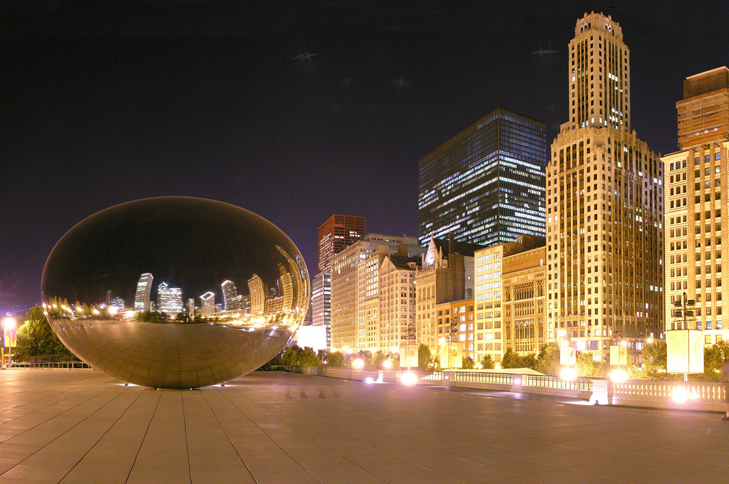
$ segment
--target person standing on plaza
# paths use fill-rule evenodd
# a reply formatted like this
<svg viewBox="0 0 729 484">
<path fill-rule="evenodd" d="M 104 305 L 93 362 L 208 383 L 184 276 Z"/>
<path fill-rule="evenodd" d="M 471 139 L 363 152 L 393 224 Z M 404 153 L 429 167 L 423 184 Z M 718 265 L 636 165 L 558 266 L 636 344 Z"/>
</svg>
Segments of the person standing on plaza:
<svg viewBox="0 0 729 484">
<path fill-rule="evenodd" d="M 725 393 L 724 397 L 725 405 L 725 416 L 722 417 L 722 420 L 729 421 L 729 360 L 726 360 L 720 370 L 721 379 L 724 383 L 724 387 Z"/>
</svg>

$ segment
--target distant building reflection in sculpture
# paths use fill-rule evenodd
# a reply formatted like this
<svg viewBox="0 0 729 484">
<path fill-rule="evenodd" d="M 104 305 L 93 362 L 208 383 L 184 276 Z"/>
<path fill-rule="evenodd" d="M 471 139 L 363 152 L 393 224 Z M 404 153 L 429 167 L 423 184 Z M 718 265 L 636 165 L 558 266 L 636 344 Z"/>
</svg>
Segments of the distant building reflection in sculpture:
<svg viewBox="0 0 729 484">
<path fill-rule="evenodd" d="M 201 296 L 201 314 L 203 318 L 207 318 L 211 316 L 215 313 L 215 294 L 212 292 L 207 292 Z"/>
<path fill-rule="evenodd" d="M 181 288 L 169 287 L 167 283 L 163 282 L 158 287 L 158 300 L 157 307 L 159 311 L 175 317 L 183 311 L 182 296 L 182 292 Z"/>
<path fill-rule="evenodd" d="M 145 312 L 150 310 L 150 298 L 153 278 L 152 274 L 146 273 L 140 276 L 137 286 L 134 302 L 134 310 L 138 312 Z"/>
<path fill-rule="evenodd" d="M 230 280 L 226 280 L 221 284 L 222 292 L 223 292 L 224 308 L 225 311 L 238 310 L 242 310 L 242 296 L 237 294 L 237 290 L 235 284 Z"/>
</svg>

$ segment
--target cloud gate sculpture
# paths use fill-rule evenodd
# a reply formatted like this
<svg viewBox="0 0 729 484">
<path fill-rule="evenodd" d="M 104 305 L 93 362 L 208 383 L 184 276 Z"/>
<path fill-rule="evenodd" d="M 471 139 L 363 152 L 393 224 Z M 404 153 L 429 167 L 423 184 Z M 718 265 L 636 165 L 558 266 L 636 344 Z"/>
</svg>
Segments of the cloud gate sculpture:
<svg viewBox="0 0 729 484">
<path fill-rule="evenodd" d="M 217 201 L 186 197 L 164 197 L 133 201 L 106 209 L 80 222 L 61 238 L 47 259 L 42 278 L 43 307 L 54 332 L 73 353 L 91 366 L 111 376 L 130 383 L 159 388 L 196 388 L 224 382 L 255 370 L 282 350 L 298 329 L 307 311 L 310 295 L 309 277 L 303 258 L 294 244 L 281 230 L 263 218 L 247 210 Z"/>
</svg>

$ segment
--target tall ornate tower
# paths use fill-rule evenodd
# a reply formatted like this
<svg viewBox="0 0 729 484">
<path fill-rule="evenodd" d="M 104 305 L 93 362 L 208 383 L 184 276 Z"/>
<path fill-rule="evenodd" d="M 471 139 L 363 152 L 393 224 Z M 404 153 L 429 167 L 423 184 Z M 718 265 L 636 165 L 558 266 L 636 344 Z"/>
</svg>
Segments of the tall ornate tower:
<svg viewBox="0 0 729 484">
<path fill-rule="evenodd" d="M 569 67 L 570 119 L 572 128 L 579 128 L 587 126 L 605 126 L 625 131 L 630 131 L 629 60 L 629 50 L 623 39 L 621 27 L 609 17 L 599 14 L 591 13 L 578 20 L 575 30 L 575 37 L 569 44 L 570 63 Z"/>
<path fill-rule="evenodd" d="M 637 362 L 646 337 L 660 337 L 663 331 L 663 166 L 659 158 L 630 128 L 630 83 L 629 50 L 624 42 L 620 26 L 608 16 L 592 13 L 578 20 L 569 52 L 569 99 L 570 121 L 561 126 L 561 131 L 551 146 L 547 177 L 547 341 L 557 342 L 562 337 L 569 337 L 578 350 L 594 352 L 596 358 L 608 353 L 610 345 L 625 339 L 633 359 Z"/>
</svg>

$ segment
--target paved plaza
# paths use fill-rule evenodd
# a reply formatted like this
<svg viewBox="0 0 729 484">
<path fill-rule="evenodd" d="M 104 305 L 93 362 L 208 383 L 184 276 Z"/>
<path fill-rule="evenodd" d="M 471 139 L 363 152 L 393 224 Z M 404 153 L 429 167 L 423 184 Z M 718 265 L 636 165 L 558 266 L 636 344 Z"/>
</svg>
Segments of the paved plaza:
<svg viewBox="0 0 729 484">
<path fill-rule="evenodd" d="M 399 384 L 375 384 L 275 372 L 258 372 L 225 385 L 193 390 L 160 390 L 124 385 L 94 370 L 9 370 L 0 372 L 0 484 L 42 483 L 360 483 L 608 483 L 729 482 L 729 425 L 715 413 L 688 413 L 500 398 L 481 392 L 448 391 L 444 388 L 406 387 Z"/>
</svg>

